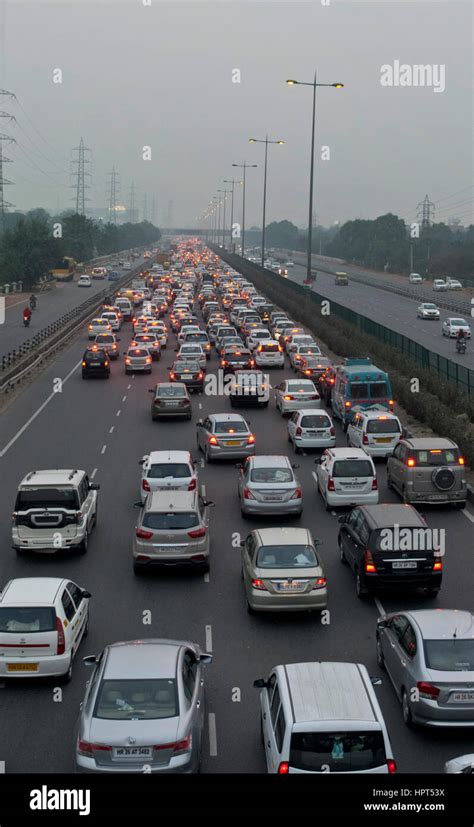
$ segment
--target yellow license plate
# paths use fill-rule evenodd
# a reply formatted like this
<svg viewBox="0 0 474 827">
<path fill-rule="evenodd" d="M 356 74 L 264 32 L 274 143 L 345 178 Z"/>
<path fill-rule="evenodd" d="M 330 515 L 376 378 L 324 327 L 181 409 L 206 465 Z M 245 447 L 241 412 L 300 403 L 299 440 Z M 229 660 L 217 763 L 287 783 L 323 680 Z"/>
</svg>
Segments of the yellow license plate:
<svg viewBox="0 0 474 827">
<path fill-rule="evenodd" d="M 392 441 L 390 437 L 388 438 L 377 438 L 376 441 L 378 443 L 388 443 Z"/>
<path fill-rule="evenodd" d="M 236 440 L 238 441 L 226 441 L 225 444 L 227 446 L 231 446 L 240 445 L 240 441 Z"/>
<path fill-rule="evenodd" d="M 7 671 L 10 672 L 38 671 L 38 663 L 8 663 L 7 666 Z"/>
</svg>

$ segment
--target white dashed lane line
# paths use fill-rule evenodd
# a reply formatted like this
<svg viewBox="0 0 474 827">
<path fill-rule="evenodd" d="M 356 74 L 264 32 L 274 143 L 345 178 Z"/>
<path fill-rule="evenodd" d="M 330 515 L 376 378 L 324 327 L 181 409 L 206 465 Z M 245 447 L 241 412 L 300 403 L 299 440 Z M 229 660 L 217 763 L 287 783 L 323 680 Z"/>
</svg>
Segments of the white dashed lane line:
<svg viewBox="0 0 474 827">
<path fill-rule="evenodd" d="M 105 443 L 102 447 L 101 452 L 101 454 L 105 454 L 107 446 Z"/>
<path fill-rule="evenodd" d="M 98 469 L 96 468 L 95 467 L 90 475 L 90 479 L 92 479 L 94 478 L 96 474 Z"/>
<path fill-rule="evenodd" d="M 217 745 L 216 722 L 216 718 L 215 713 L 209 713 L 208 717 L 209 727 L 209 740 L 210 756 L 213 757 L 217 756 Z"/>
<path fill-rule="evenodd" d="M 127 387 L 127 390 L 131 388 L 131 384 L 130 383 Z"/>
<path fill-rule="evenodd" d="M 127 397 L 127 395 L 124 395 L 122 399 L 122 402 L 126 401 Z"/>
<path fill-rule="evenodd" d="M 112 434 L 114 430 L 114 427 L 116 426 L 111 426 L 111 428 L 109 430 L 109 434 Z"/>
<path fill-rule="evenodd" d="M 377 597 L 374 597 L 374 601 L 380 616 L 387 614 L 383 606 L 380 601 Z"/>
<path fill-rule="evenodd" d="M 119 417 L 121 413 L 121 409 L 119 409 L 116 414 L 117 417 Z"/>
<path fill-rule="evenodd" d="M 212 653 L 212 626 L 210 625 L 206 625 L 205 629 L 206 643 L 206 650 L 208 653 Z"/>
</svg>

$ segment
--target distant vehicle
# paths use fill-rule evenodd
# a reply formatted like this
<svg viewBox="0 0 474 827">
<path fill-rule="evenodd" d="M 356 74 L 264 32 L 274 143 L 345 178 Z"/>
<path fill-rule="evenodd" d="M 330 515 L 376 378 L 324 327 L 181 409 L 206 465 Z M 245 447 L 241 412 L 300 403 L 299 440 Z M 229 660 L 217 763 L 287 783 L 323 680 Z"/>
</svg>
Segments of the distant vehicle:
<svg viewBox="0 0 474 827">
<path fill-rule="evenodd" d="M 434 279 L 433 282 L 432 289 L 436 291 L 446 291 L 448 288 L 447 282 L 442 279 Z"/>
<path fill-rule="evenodd" d="M 462 289 L 463 287 L 462 283 L 459 280 L 455 279 L 448 278 L 447 281 L 447 288 L 452 290 L 457 289 Z"/>
<path fill-rule="evenodd" d="M 417 307 L 417 317 L 424 319 L 432 319 L 439 320 L 440 316 L 440 311 L 436 304 L 432 303 L 424 302 Z"/>
<path fill-rule="evenodd" d="M 469 339 L 471 336 L 471 332 L 469 324 L 462 318 L 448 318 L 443 322 L 442 331 L 443 336 L 453 337 L 457 337 L 460 330 L 463 330 L 465 337 Z"/>
<path fill-rule="evenodd" d="M 474 753 L 472 753 L 451 759 L 446 762 L 444 772 L 451 774 L 459 774 L 474 775 Z"/>
<path fill-rule="evenodd" d="M 115 270 L 110 270 L 108 273 L 107 279 L 110 281 L 115 281 L 119 280 L 120 276 L 120 274 Z"/>
<path fill-rule="evenodd" d="M 413 284 L 419 284 L 423 282 L 423 279 L 421 275 L 417 273 L 414 272 L 409 274 L 409 282 Z"/>
<path fill-rule="evenodd" d="M 290 259 L 288 259 L 284 264 L 285 267 L 287 268 L 294 267 L 294 262 Z"/>
<path fill-rule="evenodd" d="M 65 282 L 69 282 L 73 280 L 77 262 L 72 257 L 66 256 L 57 262 L 54 268 L 50 270 L 50 274 L 56 281 Z"/>
<path fill-rule="evenodd" d="M 337 368 L 331 403 L 334 415 L 341 420 L 344 432 L 358 410 L 370 409 L 392 411 L 394 403 L 390 379 L 388 373 L 373 365 L 369 357 L 346 357 L 343 364 Z"/>
<path fill-rule="evenodd" d="M 91 283 L 91 278 L 87 275 L 81 275 L 77 283 L 78 287 L 91 287 L 92 281 Z"/>
<path fill-rule="evenodd" d="M 131 262 L 124 262 L 123 266 L 122 264 L 122 269 L 125 270 L 131 270 L 132 268 Z"/>
<path fill-rule="evenodd" d="M 346 286 L 349 284 L 348 276 L 347 273 L 343 272 L 336 272 L 335 275 L 335 285 L 339 285 Z"/>
</svg>

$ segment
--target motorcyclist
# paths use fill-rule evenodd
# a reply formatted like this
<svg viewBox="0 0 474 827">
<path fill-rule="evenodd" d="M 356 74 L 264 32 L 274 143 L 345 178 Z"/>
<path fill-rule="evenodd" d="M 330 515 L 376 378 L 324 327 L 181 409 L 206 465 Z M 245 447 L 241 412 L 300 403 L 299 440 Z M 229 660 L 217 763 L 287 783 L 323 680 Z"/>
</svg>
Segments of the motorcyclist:
<svg viewBox="0 0 474 827">
<path fill-rule="evenodd" d="M 458 351 L 465 349 L 467 345 L 467 338 L 465 333 L 465 329 L 460 328 L 457 334 L 456 347 Z"/>
<path fill-rule="evenodd" d="M 23 319 L 24 323 L 29 323 L 30 320 L 32 315 L 32 311 L 31 311 L 30 307 L 25 307 L 23 311 Z"/>
<path fill-rule="evenodd" d="M 37 299 L 34 293 L 32 293 L 30 297 L 29 302 L 31 310 L 33 310 L 36 308 L 37 300 Z"/>
</svg>

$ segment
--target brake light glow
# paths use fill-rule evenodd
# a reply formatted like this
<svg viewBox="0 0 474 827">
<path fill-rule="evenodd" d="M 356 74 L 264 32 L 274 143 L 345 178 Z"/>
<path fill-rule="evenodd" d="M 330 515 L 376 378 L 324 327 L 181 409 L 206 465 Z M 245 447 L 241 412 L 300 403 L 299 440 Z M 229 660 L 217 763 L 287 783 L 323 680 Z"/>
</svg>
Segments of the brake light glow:
<svg viewBox="0 0 474 827">
<path fill-rule="evenodd" d="M 278 774 L 288 774 L 289 772 L 289 763 L 287 762 L 281 762 L 279 765 L 278 770 Z"/>
<path fill-rule="evenodd" d="M 214 436 L 210 436 L 208 442 L 213 445 L 218 445 L 218 441 L 216 437 Z"/>
<path fill-rule="evenodd" d="M 407 466 L 410 467 L 414 467 L 416 463 L 414 458 L 408 458 L 407 462 Z"/>
<path fill-rule="evenodd" d="M 416 688 L 418 689 L 420 697 L 427 698 L 432 700 L 436 700 L 440 693 L 440 689 L 437 687 L 427 682 L 422 681 L 416 683 Z"/>
<path fill-rule="evenodd" d="M 345 403 L 344 403 L 346 408 L 350 408 L 351 406 L 351 402 L 349 401 L 345 401 Z"/>
<path fill-rule="evenodd" d="M 252 588 L 259 590 L 267 590 L 263 580 L 259 578 L 255 579 L 252 579 Z"/>
<path fill-rule="evenodd" d="M 396 763 L 393 759 L 387 759 L 387 766 L 389 774 L 393 774 L 397 772 L 397 768 Z"/>
<path fill-rule="evenodd" d="M 255 443 L 255 436 L 252 434 L 248 436 L 247 441 L 248 444 L 251 444 Z"/>
<path fill-rule="evenodd" d="M 322 577 L 316 579 L 313 585 L 311 590 L 321 589 L 322 588 L 326 587 L 326 582 L 327 584 L 326 578 Z"/>
<path fill-rule="evenodd" d="M 291 498 L 292 499 L 300 499 L 302 496 L 302 490 L 299 486 L 295 491 Z"/>
<path fill-rule="evenodd" d="M 153 532 L 141 528 L 137 528 L 136 531 L 136 537 L 140 539 L 151 539 L 153 536 Z"/>
<path fill-rule="evenodd" d="M 82 367 L 85 367 L 86 366 L 86 362 L 84 361 L 82 361 Z"/>
<path fill-rule="evenodd" d="M 125 360 L 126 365 L 127 364 L 131 364 L 131 362 L 130 358 L 127 357 Z"/>
<path fill-rule="evenodd" d="M 293 400 L 294 398 L 294 397 L 290 395 L 286 395 L 283 397 L 285 401 Z"/>
<path fill-rule="evenodd" d="M 57 644 L 57 649 L 56 654 L 61 655 L 65 653 L 65 637 L 63 625 L 61 619 L 58 617 L 56 617 L 56 631 L 58 635 Z"/>
<path fill-rule="evenodd" d="M 437 560 L 436 562 L 435 560 L 433 567 L 433 571 L 441 571 L 442 569 L 442 562 L 441 560 Z"/>
<path fill-rule="evenodd" d="M 464 467 L 465 461 L 463 457 L 459 457 L 458 460 L 458 464 Z"/>
</svg>

